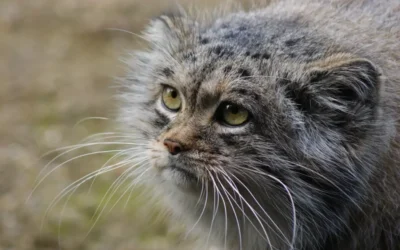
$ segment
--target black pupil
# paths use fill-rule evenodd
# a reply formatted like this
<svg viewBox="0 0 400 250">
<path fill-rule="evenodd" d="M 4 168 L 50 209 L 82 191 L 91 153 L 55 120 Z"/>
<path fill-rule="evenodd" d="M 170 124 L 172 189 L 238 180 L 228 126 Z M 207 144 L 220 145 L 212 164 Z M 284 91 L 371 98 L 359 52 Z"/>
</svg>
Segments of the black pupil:
<svg viewBox="0 0 400 250">
<path fill-rule="evenodd" d="M 169 90 L 171 97 L 175 99 L 177 96 L 177 92 L 174 90 L 171 89 Z"/>
<path fill-rule="evenodd" d="M 239 110 L 238 106 L 234 105 L 227 105 L 227 110 L 233 114 L 238 114 Z"/>
</svg>

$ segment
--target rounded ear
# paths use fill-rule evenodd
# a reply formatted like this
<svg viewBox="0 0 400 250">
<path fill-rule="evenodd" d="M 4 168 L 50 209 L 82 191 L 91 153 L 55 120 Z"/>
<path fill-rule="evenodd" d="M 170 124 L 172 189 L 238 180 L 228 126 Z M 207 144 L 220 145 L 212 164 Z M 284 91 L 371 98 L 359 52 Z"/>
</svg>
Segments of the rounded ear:
<svg viewBox="0 0 400 250">
<path fill-rule="evenodd" d="M 164 14 L 152 19 L 147 27 L 145 31 L 145 38 L 150 42 L 153 49 L 176 49 L 182 41 L 190 41 L 190 36 L 193 35 L 193 30 L 196 25 L 196 23 L 180 13 L 170 13 L 168 14 Z"/>
<path fill-rule="evenodd" d="M 286 88 L 286 92 L 288 96 L 293 102 L 305 115 L 309 115 L 320 122 L 332 126 L 350 126 L 359 128 L 370 122 L 374 119 L 379 100 L 380 78 L 380 70 L 370 61 L 363 58 L 359 58 L 346 54 L 337 54 L 320 61 L 310 63 L 306 66 L 305 75 L 301 83 L 291 83 Z"/>
<path fill-rule="evenodd" d="M 326 98 L 326 101 L 339 102 L 336 104 L 346 104 L 370 101 L 377 98 L 380 80 L 380 73 L 378 69 L 373 63 L 366 59 L 360 58 L 352 58 L 351 56 L 344 54 L 339 54 L 330 57 L 322 61 L 312 63 L 307 71 L 307 73 L 309 88 L 313 90 L 320 95 L 321 98 Z"/>
</svg>

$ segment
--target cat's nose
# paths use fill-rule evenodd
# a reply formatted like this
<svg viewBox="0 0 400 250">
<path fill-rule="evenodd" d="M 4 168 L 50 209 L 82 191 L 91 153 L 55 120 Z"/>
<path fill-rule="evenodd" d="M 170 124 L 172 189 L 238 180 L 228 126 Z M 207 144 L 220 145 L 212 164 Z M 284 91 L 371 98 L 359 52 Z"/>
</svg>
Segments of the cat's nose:
<svg viewBox="0 0 400 250">
<path fill-rule="evenodd" d="M 178 142 L 174 140 L 168 138 L 164 140 L 164 144 L 167 148 L 170 154 L 175 155 L 180 153 L 183 149 L 182 145 Z"/>
</svg>

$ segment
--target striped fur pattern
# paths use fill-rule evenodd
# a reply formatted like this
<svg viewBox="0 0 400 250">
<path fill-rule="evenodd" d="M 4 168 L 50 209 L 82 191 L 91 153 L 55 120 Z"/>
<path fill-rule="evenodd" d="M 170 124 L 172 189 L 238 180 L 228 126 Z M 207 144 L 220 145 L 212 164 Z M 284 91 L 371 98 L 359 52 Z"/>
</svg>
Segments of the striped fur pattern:
<svg viewBox="0 0 400 250">
<path fill-rule="evenodd" d="M 148 144 L 139 149 L 149 157 L 149 169 L 139 177 L 148 179 L 147 183 L 165 200 L 167 207 L 177 216 L 185 219 L 189 231 L 199 231 L 204 238 L 203 245 L 218 244 L 222 249 L 243 250 L 295 249 L 304 250 L 400 250 L 400 174 L 398 144 L 398 115 L 400 72 L 400 3 L 396 0 L 360 0 L 356 1 L 334 0 L 280 0 L 248 11 L 240 10 L 230 13 L 205 17 L 182 12 L 161 16 L 151 21 L 143 36 L 149 43 L 149 49 L 135 52 L 127 62 L 130 70 L 123 82 L 121 93 L 120 121 L 126 131 Z M 251 119 L 246 124 L 234 127 L 219 123 L 214 117 L 219 107 L 224 102 L 233 103 L 249 111 Z M 174 87 L 182 98 L 182 108 L 177 112 L 171 112 L 164 107 L 160 97 L 164 85 Z M 169 137 L 180 143 L 185 150 L 176 155 L 169 154 L 162 141 Z"/>
</svg>

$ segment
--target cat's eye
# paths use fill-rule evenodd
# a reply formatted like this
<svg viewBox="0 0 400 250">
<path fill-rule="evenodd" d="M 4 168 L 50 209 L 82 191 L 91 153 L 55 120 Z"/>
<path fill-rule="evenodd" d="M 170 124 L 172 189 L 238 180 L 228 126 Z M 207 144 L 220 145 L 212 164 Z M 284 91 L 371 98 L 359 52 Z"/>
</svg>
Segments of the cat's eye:
<svg viewBox="0 0 400 250">
<path fill-rule="evenodd" d="M 182 102 L 179 94 L 177 90 L 171 87 L 167 86 L 165 86 L 163 90 L 162 97 L 162 101 L 165 107 L 170 110 L 176 112 L 181 108 Z"/>
<path fill-rule="evenodd" d="M 223 103 L 220 107 L 218 112 L 219 114 L 219 119 L 225 124 L 232 126 L 239 126 L 244 124 L 248 121 L 250 116 L 249 112 L 245 109 L 235 104 L 227 103 Z"/>
</svg>

